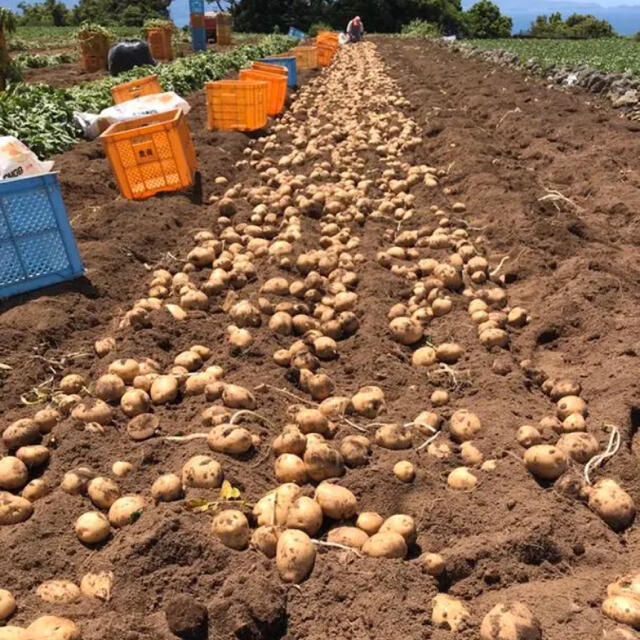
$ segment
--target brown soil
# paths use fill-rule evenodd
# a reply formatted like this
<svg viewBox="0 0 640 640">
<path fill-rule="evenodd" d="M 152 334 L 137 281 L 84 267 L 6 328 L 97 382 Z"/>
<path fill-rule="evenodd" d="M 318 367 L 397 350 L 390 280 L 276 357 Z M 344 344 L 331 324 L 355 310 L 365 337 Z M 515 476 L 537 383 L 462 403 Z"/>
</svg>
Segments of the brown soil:
<svg viewBox="0 0 640 640">
<path fill-rule="evenodd" d="M 431 599 L 439 590 L 464 599 L 477 623 L 496 602 L 522 600 L 541 621 L 546 640 L 595 639 L 612 626 L 598 610 L 610 580 L 640 565 L 637 526 L 617 535 L 584 505 L 536 482 L 508 450 L 520 456 L 515 429 L 554 412 L 550 400 L 525 378 L 517 362 L 530 357 L 551 376 L 579 379 L 590 410 L 590 430 L 604 444 L 603 421 L 620 427 L 624 446 L 597 476 L 615 477 L 636 500 L 640 500 L 640 478 L 630 444 L 635 428 L 640 331 L 635 318 L 640 300 L 639 216 L 640 150 L 634 125 L 619 119 L 613 111 L 585 101 L 585 96 L 548 90 L 537 80 L 460 57 L 420 41 L 380 39 L 377 47 L 410 104 L 406 111 L 421 126 L 425 143 L 406 155 L 407 162 L 447 168 L 449 193 L 415 188 L 419 212 L 464 200 L 473 237 L 481 235 L 492 267 L 505 255 L 509 300 L 530 310 L 533 322 L 512 336 L 510 351 L 491 353 L 481 347 L 460 296 L 446 321 L 432 324 L 435 344 L 451 339 L 465 345 L 460 387 L 452 392 L 451 408 L 468 407 L 480 416 L 485 428 L 477 443 L 487 458 L 497 458 L 496 472 L 479 472 L 480 486 L 471 494 L 447 491 L 445 479 L 458 460 L 442 462 L 423 452 L 375 449 L 370 465 L 350 472 L 339 482 L 357 494 L 361 509 L 414 515 L 419 535 L 409 560 L 379 561 L 332 549 L 320 549 L 313 575 L 298 588 L 282 586 L 272 562 L 254 552 L 230 552 L 211 537 L 210 514 L 192 514 L 180 503 L 156 506 L 95 552 L 82 547 L 75 538 L 72 523 L 90 502 L 57 490 L 36 503 L 34 516 L 26 523 L 0 530 L 0 587 L 12 589 L 21 607 L 11 623 L 23 624 L 48 611 L 79 621 L 86 640 L 107 638 L 137 640 L 176 638 L 168 627 L 201 610 L 178 596 L 186 594 L 208 608 L 209 638 L 430 638 L 445 640 L 455 634 L 430 626 Z M 2 425 L 34 412 L 21 404 L 20 395 L 53 377 L 77 371 L 95 379 L 115 357 L 151 357 L 168 367 L 176 353 L 198 342 L 211 347 L 228 380 L 252 388 L 266 381 L 300 394 L 271 360 L 273 350 L 286 342 L 259 328 L 252 349 L 237 356 L 225 345 L 226 314 L 203 314 L 179 325 L 156 313 L 149 328 L 117 330 L 117 319 L 146 291 L 150 267 L 179 268 L 197 230 L 213 227 L 216 207 L 192 204 L 188 194 L 163 195 L 140 203 L 120 198 L 99 142 L 89 142 L 55 159 L 68 209 L 88 272 L 85 279 L 5 303 L 0 313 L 0 361 L 14 368 L 0 373 Z M 360 331 L 340 345 L 340 360 L 325 367 L 340 393 L 349 394 L 368 383 L 384 388 L 389 418 L 408 421 L 428 406 L 433 383 L 411 366 L 410 351 L 394 342 L 387 332 L 386 312 L 408 292 L 406 284 L 376 263 L 388 223 L 371 220 L 359 231 L 366 262 L 358 267 Z M 187 458 L 207 450 L 199 440 L 176 446 L 157 439 L 135 444 L 127 439 L 123 415 L 103 435 L 77 430 L 66 420 L 55 431 L 56 448 L 44 477 L 55 487 L 66 470 L 83 463 L 106 475 L 115 459 L 130 459 L 136 471 L 120 482 L 123 492 L 146 492 L 157 475 L 178 470 Z M 248 141 L 244 134 L 206 133 L 202 92 L 189 96 L 193 109 L 189 117 L 208 196 L 216 176 L 258 185 L 258 175 L 252 168 L 234 169 Z M 104 568 L 116 572 L 113 599 L 106 604 L 43 605 L 34 592 L 39 582 L 53 578 L 79 579 L 85 572 Z M 249 463 L 222 455 L 226 476 L 252 503 L 275 484 L 268 450 L 264 444 Z M 164 434 L 200 431 L 199 413 L 207 405 L 202 397 L 157 409 Z M 286 422 L 287 399 L 272 391 L 258 395 L 260 412 L 280 426 Z M 447 559 L 447 573 L 437 582 L 411 561 L 423 551 L 441 552 Z M 393 479 L 391 466 L 403 458 L 417 465 L 417 481 L 406 486 Z M 92 354 L 95 338 L 111 334 L 118 337 L 117 351 L 101 361 Z M 304 218 L 304 248 L 317 246 L 318 222 Z M 240 294 L 249 298 L 276 269 L 264 263 L 258 279 Z M 499 376 L 490 368 L 497 355 L 507 362 L 511 372 Z M 385 167 L 372 153 L 365 173 L 375 177 Z M 539 200 L 555 188 L 575 204 Z M 477 625 L 457 636 L 477 639 Z M 251 208 L 246 202 L 237 218 L 246 220 Z M 271 439 L 276 433 L 265 427 L 261 434 Z"/>
<path fill-rule="evenodd" d="M 24 81 L 31 84 L 45 84 L 59 88 L 68 88 L 86 82 L 97 80 L 108 75 L 108 71 L 104 70 L 91 73 L 87 72 L 79 61 L 68 63 L 34 69 L 28 69 L 23 71 Z"/>
</svg>

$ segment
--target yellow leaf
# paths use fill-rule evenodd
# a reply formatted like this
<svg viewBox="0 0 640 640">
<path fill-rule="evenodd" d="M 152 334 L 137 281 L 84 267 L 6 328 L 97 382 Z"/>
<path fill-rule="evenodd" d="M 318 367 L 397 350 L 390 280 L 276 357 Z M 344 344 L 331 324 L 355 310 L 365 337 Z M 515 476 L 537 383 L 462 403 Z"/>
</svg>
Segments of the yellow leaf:
<svg viewBox="0 0 640 640">
<path fill-rule="evenodd" d="M 241 498 L 241 491 L 233 486 L 226 480 L 224 480 L 220 490 L 220 500 L 233 500 Z"/>
</svg>

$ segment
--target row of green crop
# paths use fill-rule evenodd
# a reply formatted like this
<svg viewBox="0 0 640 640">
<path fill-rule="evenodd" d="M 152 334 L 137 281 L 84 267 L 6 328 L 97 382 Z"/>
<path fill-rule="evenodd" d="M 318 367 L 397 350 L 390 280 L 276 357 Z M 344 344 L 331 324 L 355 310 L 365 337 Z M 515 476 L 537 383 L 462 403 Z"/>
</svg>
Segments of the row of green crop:
<svg viewBox="0 0 640 640">
<path fill-rule="evenodd" d="M 72 53 L 62 53 L 51 55 L 33 54 L 21 54 L 14 57 L 12 61 L 22 69 L 28 69 L 49 67 L 72 62 L 78 58 L 78 56 Z"/>
<path fill-rule="evenodd" d="M 580 40 L 524 39 L 509 38 L 505 39 L 470 40 L 465 41 L 477 48 L 484 49 L 499 49 L 511 51 L 519 56 L 521 61 L 526 62 L 530 59 L 534 59 L 544 66 L 558 66 L 575 67 L 579 65 L 584 65 L 605 71 L 618 72 L 630 71 L 634 73 L 640 74 L 640 43 L 630 39 L 615 38 Z"/>
<path fill-rule="evenodd" d="M 221 79 L 230 72 L 246 66 L 253 60 L 285 51 L 293 45 L 292 39 L 282 36 L 271 35 L 264 38 L 256 45 L 241 46 L 223 54 L 211 52 L 196 54 L 154 67 L 139 67 L 116 78 L 109 77 L 67 89 L 59 89 L 44 85 L 18 84 L 0 96 L 0 135 L 11 135 L 18 138 L 42 158 L 65 151 L 73 145 L 81 133 L 74 121 L 73 112 L 98 113 L 112 104 L 111 89 L 114 85 L 153 73 L 157 74 L 164 89 L 183 95 L 201 88 L 207 81 Z"/>
</svg>

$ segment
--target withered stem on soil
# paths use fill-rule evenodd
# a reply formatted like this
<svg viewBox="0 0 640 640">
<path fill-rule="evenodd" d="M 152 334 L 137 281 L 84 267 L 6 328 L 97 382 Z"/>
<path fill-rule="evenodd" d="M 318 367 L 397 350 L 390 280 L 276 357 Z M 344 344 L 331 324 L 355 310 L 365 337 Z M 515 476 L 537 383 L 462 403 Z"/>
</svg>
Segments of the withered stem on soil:
<svg viewBox="0 0 640 640">
<path fill-rule="evenodd" d="M 363 557 L 361 553 L 355 549 L 351 547 L 338 543 L 326 541 L 316 540 L 318 539 L 312 539 L 312 542 L 317 545 L 322 546 L 329 547 L 338 548 L 343 550 L 352 552 L 359 557 Z"/>
</svg>

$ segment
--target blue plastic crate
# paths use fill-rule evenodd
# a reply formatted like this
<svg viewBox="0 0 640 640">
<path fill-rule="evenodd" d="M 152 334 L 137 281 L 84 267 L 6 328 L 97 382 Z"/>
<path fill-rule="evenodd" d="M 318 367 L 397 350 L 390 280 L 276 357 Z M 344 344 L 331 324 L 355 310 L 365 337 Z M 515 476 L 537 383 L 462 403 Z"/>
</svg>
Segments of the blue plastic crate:
<svg viewBox="0 0 640 640">
<path fill-rule="evenodd" d="M 190 13 L 195 14 L 204 14 L 204 0 L 189 0 L 189 7 Z"/>
<path fill-rule="evenodd" d="M 191 33 L 192 47 L 194 51 L 206 51 L 207 47 L 207 43 L 206 28 L 191 28 Z"/>
<path fill-rule="evenodd" d="M 298 83 L 296 57 L 268 57 L 262 59 L 261 62 L 283 66 L 288 70 L 288 87 L 296 87 Z"/>
<path fill-rule="evenodd" d="M 84 271 L 62 197 L 56 172 L 0 182 L 0 298 L 5 298 L 69 280 L 82 275 Z"/>
<path fill-rule="evenodd" d="M 303 39 L 306 38 L 306 33 L 294 27 L 290 27 L 288 33 L 289 36 L 295 38 L 299 39 Z"/>
</svg>

